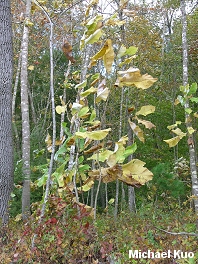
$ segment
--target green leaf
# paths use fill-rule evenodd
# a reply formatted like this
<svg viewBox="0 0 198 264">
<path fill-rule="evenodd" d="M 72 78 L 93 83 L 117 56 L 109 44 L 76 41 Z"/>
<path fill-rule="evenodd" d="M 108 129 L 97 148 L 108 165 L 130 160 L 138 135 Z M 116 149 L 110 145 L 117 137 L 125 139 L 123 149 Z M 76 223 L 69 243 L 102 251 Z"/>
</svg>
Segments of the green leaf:
<svg viewBox="0 0 198 264">
<path fill-rule="evenodd" d="M 125 150 L 124 154 L 123 155 L 125 159 L 129 156 L 133 154 L 137 149 L 137 144 L 135 143 L 133 144 L 132 145 L 127 147 Z"/>
<path fill-rule="evenodd" d="M 185 112 L 189 114 L 193 113 L 192 112 L 192 109 L 190 108 L 185 108 Z"/>
<path fill-rule="evenodd" d="M 109 203 L 110 205 L 114 203 L 115 199 L 113 198 L 112 198 L 108 201 L 108 205 Z"/>
<path fill-rule="evenodd" d="M 138 48 L 134 46 L 131 46 L 127 49 L 126 50 L 124 55 L 134 55 L 138 50 Z"/>
<path fill-rule="evenodd" d="M 79 117 L 83 117 L 84 116 L 88 113 L 89 109 L 89 108 L 90 107 L 86 106 L 82 108 L 81 108 L 78 114 Z"/>
<path fill-rule="evenodd" d="M 190 101 L 198 103 L 198 98 L 197 97 L 194 97 L 190 98 Z"/>
<path fill-rule="evenodd" d="M 102 35 L 103 33 L 101 29 L 97 29 L 93 34 L 89 36 L 90 37 L 85 40 L 85 44 L 92 44 L 98 41 Z"/>
<path fill-rule="evenodd" d="M 94 108 L 90 116 L 90 120 L 88 121 L 92 122 L 93 122 L 93 121 L 96 117 L 96 112 Z"/>
<path fill-rule="evenodd" d="M 87 80 L 86 80 L 81 83 L 75 86 L 76 89 L 78 89 L 86 87 L 87 84 Z"/>
<path fill-rule="evenodd" d="M 48 176 L 49 175 L 45 174 L 43 176 L 36 181 L 37 186 L 40 187 L 44 186 L 46 183 Z"/>
<path fill-rule="evenodd" d="M 190 90 L 188 94 L 189 95 L 195 94 L 197 90 L 197 83 L 193 83 L 190 87 Z"/>
<path fill-rule="evenodd" d="M 97 91 L 97 88 L 92 87 L 88 89 L 80 94 L 81 97 L 87 97 L 89 94 L 94 93 Z"/>
</svg>

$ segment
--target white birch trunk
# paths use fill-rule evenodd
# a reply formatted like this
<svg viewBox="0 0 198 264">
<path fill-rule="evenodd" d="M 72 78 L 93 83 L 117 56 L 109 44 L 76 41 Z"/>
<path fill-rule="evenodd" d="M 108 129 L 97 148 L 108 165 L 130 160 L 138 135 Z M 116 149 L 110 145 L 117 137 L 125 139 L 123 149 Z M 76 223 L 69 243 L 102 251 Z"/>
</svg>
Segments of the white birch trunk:
<svg viewBox="0 0 198 264">
<path fill-rule="evenodd" d="M 28 53 L 29 31 L 28 25 L 26 25 L 26 20 L 27 22 L 30 17 L 31 5 L 31 0 L 27 0 L 26 3 L 26 18 L 24 22 L 24 26 L 22 43 L 21 54 L 21 102 L 22 124 L 22 149 L 23 171 L 23 175 L 24 179 L 23 183 L 22 200 L 22 214 L 23 220 L 26 220 L 30 214 L 30 135 L 29 112 L 28 89 Z"/>
<path fill-rule="evenodd" d="M 188 143 L 190 159 L 191 183 L 192 181 L 192 192 L 193 196 L 195 196 L 194 202 L 195 212 L 198 218 L 198 181 L 196 162 L 196 156 L 194 140 L 193 135 L 188 133 Z M 185 0 L 181 0 L 182 23 L 182 37 L 183 57 L 183 86 L 186 86 L 188 83 L 188 55 L 187 34 L 187 22 L 186 15 Z M 185 112 L 186 125 L 187 129 L 192 126 L 191 125 L 190 116 Z M 189 101 L 187 100 L 185 104 L 185 109 L 189 108 Z M 197 220 L 197 229 L 198 227 L 198 219 Z"/>
</svg>

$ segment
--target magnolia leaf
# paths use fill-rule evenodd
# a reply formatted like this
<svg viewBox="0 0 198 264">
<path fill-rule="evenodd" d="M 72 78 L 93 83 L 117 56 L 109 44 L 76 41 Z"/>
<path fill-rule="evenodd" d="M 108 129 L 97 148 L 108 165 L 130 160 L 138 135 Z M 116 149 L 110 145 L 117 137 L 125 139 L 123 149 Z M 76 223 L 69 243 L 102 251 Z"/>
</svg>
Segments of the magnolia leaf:
<svg viewBox="0 0 198 264">
<path fill-rule="evenodd" d="M 105 143 L 102 143 L 98 144 L 94 146 L 93 146 L 89 149 L 85 151 L 84 150 L 84 154 L 89 154 L 94 152 L 102 148 L 103 148 L 104 144 Z M 96 154 L 97 157 L 99 154 Z"/>
<path fill-rule="evenodd" d="M 139 123 L 143 124 L 145 127 L 149 129 L 157 127 L 155 125 L 149 121 L 143 120 L 137 118 L 138 122 Z"/>
<path fill-rule="evenodd" d="M 193 97 L 189 99 L 191 100 L 190 101 L 198 103 L 198 97 Z"/>
<path fill-rule="evenodd" d="M 87 112 L 89 111 L 89 107 L 87 106 L 83 107 L 82 107 L 79 112 L 78 115 L 79 117 L 83 118 L 85 115 L 86 117 L 89 116 L 90 113 Z M 87 114 L 88 113 L 88 116 Z"/>
<path fill-rule="evenodd" d="M 167 140 L 162 140 L 165 142 L 170 145 L 169 146 L 169 147 L 173 147 L 177 145 L 181 138 L 178 136 L 175 137 Z"/>
<path fill-rule="evenodd" d="M 144 137 L 143 132 L 140 128 L 139 126 L 138 126 L 134 123 L 129 120 L 128 121 L 129 123 L 131 128 L 135 134 L 139 139 L 141 141 L 144 143 L 145 141 Z"/>
<path fill-rule="evenodd" d="M 98 29 L 91 35 L 85 40 L 85 44 L 92 44 L 98 41 L 102 35 L 103 33 L 101 29 L 100 28 Z"/>
<path fill-rule="evenodd" d="M 181 104 L 183 107 L 185 103 L 185 99 L 180 95 L 179 94 L 176 100 L 178 100 Z"/>
<path fill-rule="evenodd" d="M 76 85 L 75 88 L 78 89 L 86 87 L 87 84 L 87 80 L 86 80 L 81 83 Z"/>
<path fill-rule="evenodd" d="M 193 127 L 188 127 L 187 129 L 189 134 L 191 135 L 192 134 L 197 130 L 193 129 Z"/>
<path fill-rule="evenodd" d="M 108 97 L 109 93 L 110 92 L 108 88 L 105 88 L 104 90 L 99 93 L 99 91 L 96 98 L 96 103 L 99 103 L 101 100 L 106 101 Z"/>
<path fill-rule="evenodd" d="M 137 149 L 137 144 L 136 143 L 132 144 L 132 145 L 127 147 L 124 152 L 123 155 L 125 159 L 129 156 L 133 154 Z"/>
<path fill-rule="evenodd" d="M 119 181 L 120 180 L 128 184 L 133 186 L 138 184 L 143 185 L 147 182 L 153 179 L 153 173 L 143 166 L 146 164 L 140 160 L 136 159 L 134 159 L 129 162 L 129 163 L 122 165 L 122 169 L 123 173 L 122 177 L 119 177 Z"/>
<path fill-rule="evenodd" d="M 89 94 L 94 93 L 97 91 L 97 88 L 92 87 L 88 89 L 80 94 L 81 97 L 87 97 Z"/>
<path fill-rule="evenodd" d="M 113 198 L 112 198 L 108 201 L 108 205 L 109 203 L 110 205 L 114 203 L 115 199 Z"/>
<path fill-rule="evenodd" d="M 72 108 L 72 114 L 73 114 L 80 111 L 80 109 L 84 106 L 78 103 L 73 103 Z"/>
<path fill-rule="evenodd" d="M 55 141 L 55 145 L 58 146 L 62 145 L 65 139 L 65 136 L 63 136 L 59 139 L 61 140 L 57 140 Z"/>
<path fill-rule="evenodd" d="M 137 88 L 146 89 L 152 86 L 157 80 L 158 79 L 154 78 L 150 75 L 146 74 L 142 75 L 140 74 L 140 70 L 137 68 L 130 67 L 127 71 L 119 71 L 118 74 L 120 75 L 117 80 L 115 84 L 117 86 L 121 87 L 126 86 L 130 86 L 135 85 Z"/>
<path fill-rule="evenodd" d="M 122 167 L 120 165 L 116 164 L 115 166 L 107 168 L 101 168 L 101 170 L 93 170 L 88 173 L 89 177 L 93 179 L 99 180 L 101 176 L 101 178 L 102 182 L 106 183 L 114 181 L 118 178 L 122 176 Z"/>
<path fill-rule="evenodd" d="M 57 107 L 56 105 L 56 111 L 58 114 L 65 113 L 66 109 L 66 106 L 62 106 L 58 105 Z"/>
<path fill-rule="evenodd" d="M 130 47 L 126 49 L 125 55 L 134 55 L 138 50 L 138 48 L 134 46 L 130 46 Z"/>
<path fill-rule="evenodd" d="M 28 68 L 28 70 L 32 70 L 30 71 L 34 70 L 34 66 L 32 65 L 31 64 Z"/>
<path fill-rule="evenodd" d="M 90 181 L 80 187 L 78 187 L 78 190 L 85 192 L 89 191 L 92 187 L 94 185 L 94 181 L 92 180 L 90 180 Z"/>
<path fill-rule="evenodd" d="M 184 133 L 180 130 L 182 129 L 177 128 L 177 129 L 171 131 L 180 137 L 181 140 L 185 135 L 186 137 L 186 133 Z"/>
<path fill-rule="evenodd" d="M 100 151 L 99 154 L 95 154 L 93 155 L 89 158 L 87 159 L 90 160 L 94 160 L 92 159 L 97 160 L 103 162 L 109 158 L 109 156 L 113 154 L 113 151 L 111 151 L 107 149 L 106 150 Z"/>
<path fill-rule="evenodd" d="M 112 46 L 112 42 L 111 39 L 108 39 L 105 44 L 108 46 L 108 47 L 103 57 L 103 59 L 104 65 L 108 73 L 110 73 L 112 68 L 112 66 L 114 59 L 115 56 L 114 51 Z"/>
<path fill-rule="evenodd" d="M 172 125 L 166 127 L 170 130 L 171 130 L 177 127 L 177 125 L 181 125 L 182 122 L 180 121 L 176 121 L 176 123 Z"/>
<path fill-rule="evenodd" d="M 188 95 L 191 95 L 196 93 L 197 89 L 197 83 L 193 83 L 190 87 L 190 89 Z"/>
<path fill-rule="evenodd" d="M 134 55 L 130 57 L 125 59 L 124 61 L 119 64 L 119 67 L 122 67 L 123 65 L 131 63 L 131 62 L 135 57 L 136 59 L 136 55 Z"/>
<path fill-rule="evenodd" d="M 175 100 L 174 105 L 178 105 L 180 102 L 178 98 L 176 99 Z"/>
<path fill-rule="evenodd" d="M 136 111 L 136 115 L 142 115 L 146 116 L 154 112 L 155 112 L 155 106 L 149 105 L 145 105 L 147 106 L 142 106 L 140 110 L 137 112 Z"/>
<path fill-rule="evenodd" d="M 192 109 L 190 108 L 185 108 L 185 112 L 189 114 L 193 113 L 192 112 Z"/>
<path fill-rule="evenodd" d="M 96 112 L 94 108 L 90 116 L 89 122 L 92 122 L 96 117 Z"/>
<path fill-rule="evenodd" d="M 108 44 L 107 41 L 98 53 L 96 53 L 92 58 L 91 56 L 91 61 L 97 61 L 97 60 L 102 58 L 105 54 L 108 48 Z"/>
<path fill-rule="evenodd" d="M 125 53 L 126 49 L 126 47 L 122 44 L 118 52 L 117 57 L 117 58 L 121 58 Z"/>
<path fill-rule="evenodd" d="M 118 142 L 115 143 L 115 148 L 113 154 L 109 156 L 108 160 L 107 161 L 108 166 L 113 167 L 115 165 L 116 165 L 117 162 L 122 163 L 124 161 L 125 157 L 123 155 L 125 151 L 125 149 L 122 143 Z"/>
<path fill-rule="evenodd" d="M 111 129 L 112 128 L 107 128 L 109 129 L 100 130 L 89 132 L 90 131 L 84 132 L 76 132 L 75 135 L 77 138 L 88 138 L 94 140 L 101 140 L 105 138 L 108 134 Z"/>
<path fill-rule="evenodd" d="M 109 89 L 104 87 L 106 87 L 106 81 L 104 78 L 100 83 L 98 87 L 96 101 L 96 103 L 98 103 L 102 100 L 106 101 L 109 94 Z"/>
</svg>

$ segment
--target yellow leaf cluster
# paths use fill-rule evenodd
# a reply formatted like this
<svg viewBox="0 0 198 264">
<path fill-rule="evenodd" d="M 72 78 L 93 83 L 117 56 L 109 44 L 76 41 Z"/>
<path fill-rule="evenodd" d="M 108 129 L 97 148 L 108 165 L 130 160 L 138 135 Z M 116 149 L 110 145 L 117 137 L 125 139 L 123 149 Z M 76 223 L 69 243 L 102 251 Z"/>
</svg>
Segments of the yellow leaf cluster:
<svg viewBox="0 0 198 264">
<path fill-rule="evenodd" d="M 141 75 L 140 70 L 137 68 L 130 67 L 127 71 L 120 71 L 119 70 L 118 75 L 120 75 L 116 81 L 115 85 L 120 87 L 127 86 L 131 86 L 135 85 L 137 88 L 146 89 L 147 89 L 153 85 L 157 80 L 157 79 L 152 77 L 152 76 L 147 74 Z"/>
</svg>

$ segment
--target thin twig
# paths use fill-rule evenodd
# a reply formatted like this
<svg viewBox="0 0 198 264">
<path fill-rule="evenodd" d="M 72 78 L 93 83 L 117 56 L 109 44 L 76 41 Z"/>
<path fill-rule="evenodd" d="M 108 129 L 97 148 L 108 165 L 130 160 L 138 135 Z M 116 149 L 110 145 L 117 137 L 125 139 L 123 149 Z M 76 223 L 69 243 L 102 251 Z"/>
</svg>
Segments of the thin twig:
<svg viewBox="0 0 198 264">
<path fill-rule="evenodd" d="M 181 232 L 176 233 L 178 232 L 172 232 L 164 230 L 160 228 L 155 227 L 155 229 L 157 229 L 166 233 L 173 235 L 181 235 L 194 236 L 198 237 L 198 233 L 195 233 Z"/>
</svg>

